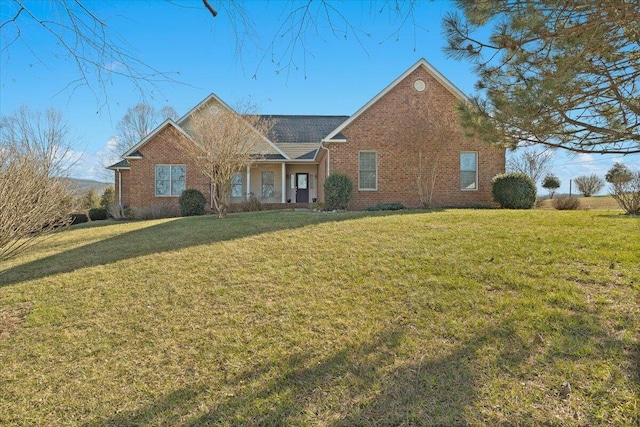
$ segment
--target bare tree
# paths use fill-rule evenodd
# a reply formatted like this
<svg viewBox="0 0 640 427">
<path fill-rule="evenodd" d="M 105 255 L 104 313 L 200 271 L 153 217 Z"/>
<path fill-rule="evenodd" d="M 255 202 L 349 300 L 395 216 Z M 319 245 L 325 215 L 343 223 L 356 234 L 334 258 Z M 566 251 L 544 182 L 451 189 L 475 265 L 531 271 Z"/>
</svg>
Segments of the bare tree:
<svg viewBox="0 0 640 427">
<path fill-rule="evenodd" d="M 70 166 L 69 155 L 74 138 L 59 112 L 51 109 L 44 114 L 32 112 L 23 106 L 15 114 L 1 118 L 0 126 L 0 261 L 10 258 L 40 242 L 41 238 L 61 226 L 68 224 L 73 207 L 72 199 L 68 193 L 66 180 L 61 179 Z"/>
<path fill-rule="evenodd" d="M 451 135 L 455 133 L 457 129 L 457 125 L 452 115 L 434 114 L 427 113 L 427 120 L 421 120 L 414 128 L 412 132 L 420 147 L 418 155 L 418 172 L 417 181 L 420 200 L 425 209 L 431 207 L 433 202 L 433 196 L 438 183 L 438 179 L 442 171 L 440 162 L 448 147 L 447 142 L 451 139 Z"/>
<path fill-rule="evenodd" d="M 108 105 L 108 88 L 114 83 L 114 79 L 122 78 L 132 83 L 144 97 L 158 87 L 157 83 L 161 81 L 175 82 L 171 73 L 160 71 L 140 59 L 140 55 L 99 16 L 92 4 L 78 0 L 70 2 L 65 0 L 53 0 L 44 8 L 38 7 L 38 2 L 31 3 L 20 0 L 8 0 L 3 5 L 3 14 L 0 21 L 0 31 L 4 39 L 1 53 L 8 53 L 13 49 L 25 49 L 41 63 L 48 64 L 59 60 L 70 61 L 75 65 L 76 71 L 65 88 L 72 93 L 80 87 L 86 87 L 92 92 L 98 103 L 98 111 Z M 55 41 L 56 51 L 50 52 L 39 49 L 38 42 L 42 38 Z"/>
<path fill-rule="evenodd" d="M 547 150 L 539 151 L 533 151 L 524 151 L 519 155 L 515 155 L 508 160 L 507 165 L 508 172 L 523 173 L 530 177 L 536 185 L 542 177 L 550 172 L 552 167 L 553 153 Z"/>
<path fill-rule="evenodd" d="M 606 179 L 610 184 L 610 194 L 619 205 L 627 214 L 634 215 L 640 215 L 640 171 L 632 171 L 625 165 L 621 163 L 615 163 L 613 167 L 606 173 Z"/>
<path fill-rule="evenodd" d="M 585 197 L 590 197 L 596 194 L 601 191 L 604 186 L 604 182 L 601 178 L 594 174 L 590 175 L 586 175 L 575 178 L 574 182 L 575 182 L 579 192 Z"/>
<path fill-rule="evenodd" d="M 193 113 L 185 127 L 195 143 L 185 150 L 190 160 L 210 181 L 212 189 L 212 200 L 220 218 L 226 218 L 231 199 L 233 174 L 244 170 L 255 160 L 259 157 L 259 144 L 265 143 L 264 138 L 271 126 L 270 122 L 252 114 L 239 114 L 225 107 L 219 108 L 211 108 L 203 107 Z"/>
<path fill-rule="evenodd" d="M 75 65 L 76 71 L 65 88 L 72 92 L 81 87 L 87 87 L 94 95 L 99 104 L 99 109 L 109 105 L 108 88 L 119 79 L 128 80 L 144 96 L 157 92 L 159 82 L 176 82 L 177 72 L 163 71 L 140 59 L 141 55 L 112 29 L 114 24 L 105 20 L 94 3 L 82 0 L 51 0 L 44 9 L 37 6 L 39 2 L 26 2 L 22 0 L 5 0 L 0 18 L 0 31 L 4 39 L 1 53 L 9 53 L 13 49 L 23 49 L 35 57 L 39 63 L 48 64 L 59 60 L 70 61 Z M 257 71 L 265 63 L 272 63 L 276 73 L 288 73 L 292 70 L 307 70 L 306 58 L 313 53 L 310 48 L 314 40 L 329 37 L 354 42 L 364 49 L 364 40 L 373 36 L 370 32 L 353 23 L 344 6 L 328 0 L 278 2 L 272 5 L 268 2 L 250 4 L 236 0 L 215 1 L 204 0 L 193 4 L 167 1 L 176 8 L 196 8 L 211 15 L 214 21 L 222 19 L 230 22 L 239 58 L 252 46 L 258 53 Z M 418 30 L 423 30 L 415 19 L 420 2 L 413 0 L 373 0 L 362 4 L 361 23 L 366 14 L 388 19 L 388 25 L 377 26 L 379 43 L 399 39 L 406 28 L 413 33 L 414 49 L 418 39 Z M 262 13 L 270 7 L 278 8 L 278 20 L 268 34 L 257 28 L 252 14 Z M 55 40 L 57 50 L 49 53 L 38 47 L 38 41 L 43 39 Z"/>
<path fill-rule="evenodd" d="M 174 108 L 170 106 L 165 106 L 158 110 L 158 109 L 146 103 L 140 103 L 135 106 L 128 108 L 126 113 L 118 123 L 116 127 L 117 144 L 115 149 L 118 154 L 118 157 L 124 153 L 147 136 L 151 132 L 162 122 L 169 118 L 176 120 L 178 115 Z"/>
</svg>

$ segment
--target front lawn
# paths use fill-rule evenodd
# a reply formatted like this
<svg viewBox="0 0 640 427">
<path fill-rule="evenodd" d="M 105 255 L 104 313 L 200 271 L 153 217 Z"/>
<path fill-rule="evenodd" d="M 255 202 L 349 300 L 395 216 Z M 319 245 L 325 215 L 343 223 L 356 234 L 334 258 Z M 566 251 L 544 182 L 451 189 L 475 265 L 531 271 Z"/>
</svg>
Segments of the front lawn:
<svg viewBox="0 0 640 427">
<path fill-rule="evenodd" d="M 561 211 L 445 210 L 428 212 L 318 214 L 299 212 L 263 212 L 231 215 L 226 221 L 210 216 L 138 222 L 83 225 L 57 235 L 38 248 L 0 266 L 0 425 L 170 426 L 293 425 L 300 426 L 413 425 L 638 425 L 640 415 L 640 219 L 605 211 Z"/>
</svg>

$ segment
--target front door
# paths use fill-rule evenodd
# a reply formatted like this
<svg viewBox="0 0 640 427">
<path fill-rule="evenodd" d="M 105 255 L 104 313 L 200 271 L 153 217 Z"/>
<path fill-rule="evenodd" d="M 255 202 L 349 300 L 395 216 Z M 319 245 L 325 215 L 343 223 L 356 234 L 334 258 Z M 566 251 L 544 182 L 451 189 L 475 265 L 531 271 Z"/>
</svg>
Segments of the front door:
<svg viewBox="0 0 640 427">
<path fill-rule="evenodd" d="M 309 173 L 296 173 L 296 203 L 309 203 Z"/>
</svg>

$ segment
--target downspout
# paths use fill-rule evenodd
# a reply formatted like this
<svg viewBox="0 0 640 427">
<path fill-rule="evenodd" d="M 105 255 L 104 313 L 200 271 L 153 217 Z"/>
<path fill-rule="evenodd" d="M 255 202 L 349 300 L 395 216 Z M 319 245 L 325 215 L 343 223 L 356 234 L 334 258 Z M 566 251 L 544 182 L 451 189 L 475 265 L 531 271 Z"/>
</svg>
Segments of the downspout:
<svg viewBox="0 0 640 427">
<path fill-rule="evenodd" d="M 121 171 L 122 170 L 118 169 L 118 203 L 119 207 L 122 207 L 122 184 Z"/>
<path fill-rule="evenodd" d="M 325 150 L 327 151 L 326 170 L 326 175 L 325 179 L 328 178 L 328 177 L 330 173 L 330 150 L 322 144 L 324 144 L 324 141 L 321 141 L 320 148 Z"/>
</svg>

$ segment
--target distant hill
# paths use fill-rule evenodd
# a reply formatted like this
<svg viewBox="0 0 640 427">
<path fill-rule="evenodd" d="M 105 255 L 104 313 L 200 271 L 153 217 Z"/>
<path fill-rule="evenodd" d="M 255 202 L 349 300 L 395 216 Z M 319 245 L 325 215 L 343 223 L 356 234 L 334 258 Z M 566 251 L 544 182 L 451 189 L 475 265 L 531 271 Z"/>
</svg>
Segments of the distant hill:
<svg viewBox="0 0 640 427">
<path fill-rule="evenodd" d="M 103 193 L 106 188 L 110 187 L 114 187 L 114 183 L 108 183 L 91 180 L 84 179 L 70 178 L 65 178 L 65 180 L 69 181 L 73 193 L 80 194 L 84 193 L 91 188 L 99 195 Z"/>
</svg>

